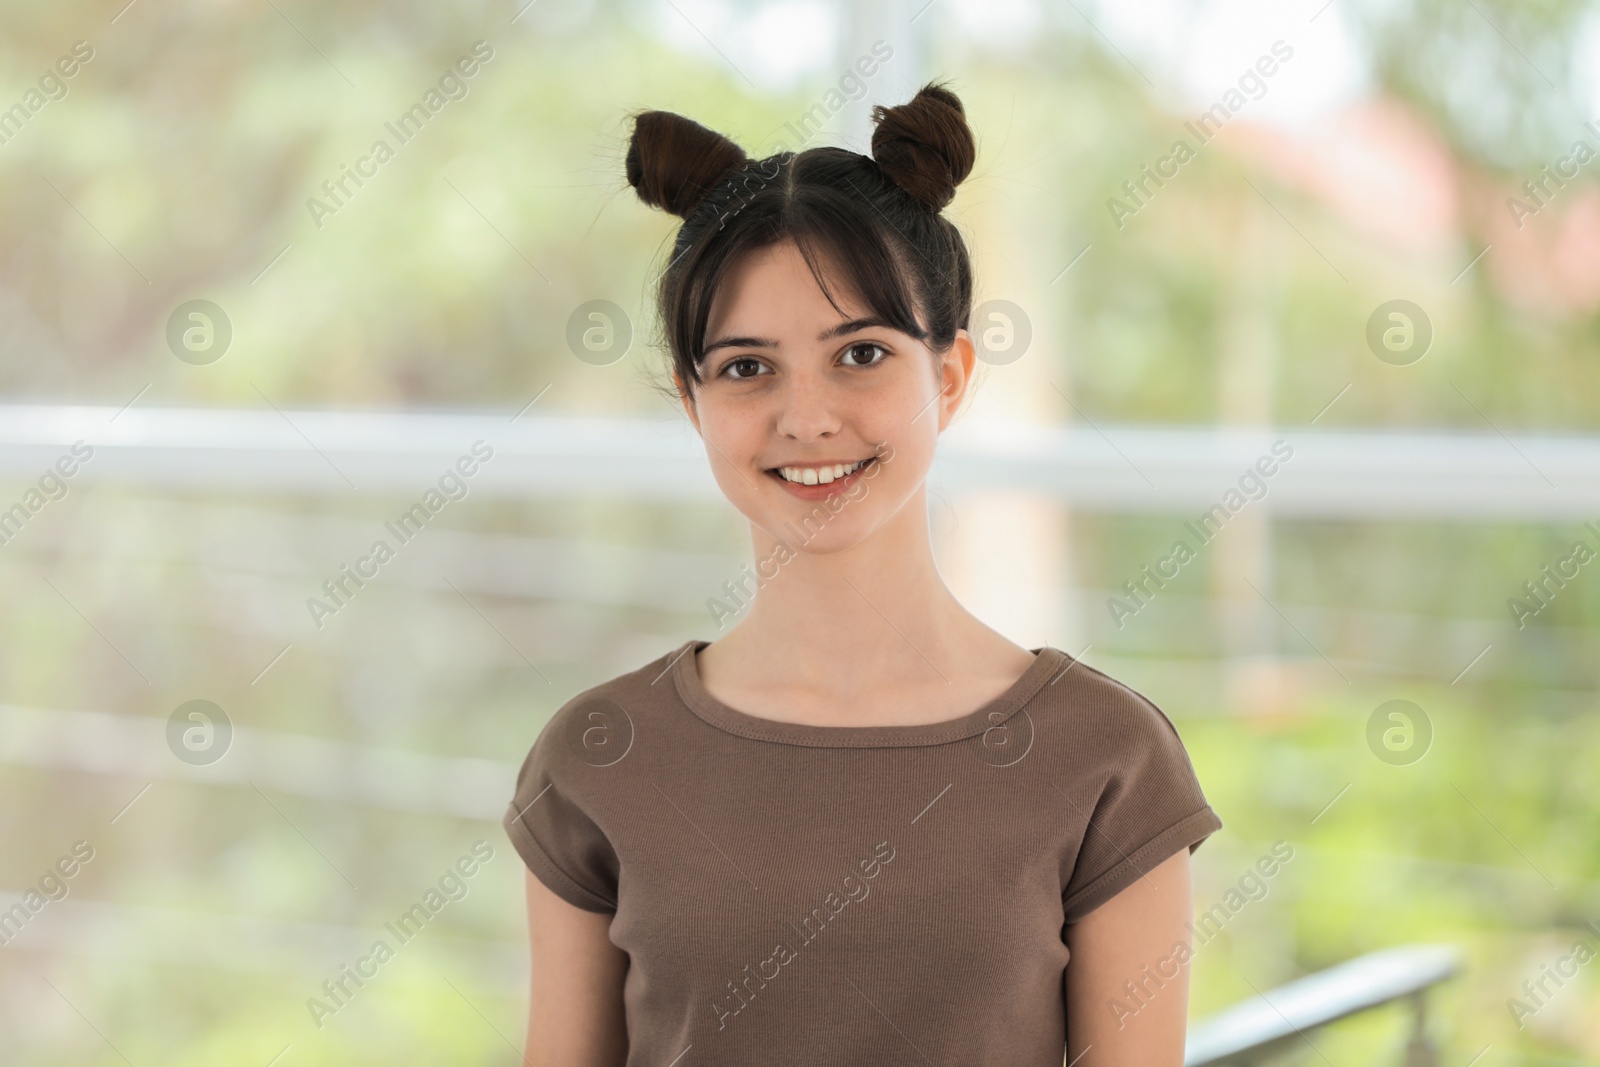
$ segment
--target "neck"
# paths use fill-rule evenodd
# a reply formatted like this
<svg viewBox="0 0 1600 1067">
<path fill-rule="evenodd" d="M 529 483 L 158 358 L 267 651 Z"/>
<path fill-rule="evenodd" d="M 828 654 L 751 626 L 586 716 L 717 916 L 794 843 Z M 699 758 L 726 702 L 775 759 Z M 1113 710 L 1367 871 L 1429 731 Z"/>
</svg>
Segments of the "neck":
<svg viewBox="0 0 1600 1067">
<path fill-rule="evenodd" d="M 793 554 L 759 590 L 746 616 L 724 640 L 747 654 L 763 656 L 769 670 L 779 677 L 847 679 L 865 675 L 927 678 L 947 668 L 958 634 L 973 621 L 943 582 L 933 558 L 925 493 L 921 490 L 878 529 L 847 549 L 827 554 L 801 552 L 793 539 L 786 541 Z M 790 556 L 772 533 L 752 528 L 757 559 Z"/>
</svg>

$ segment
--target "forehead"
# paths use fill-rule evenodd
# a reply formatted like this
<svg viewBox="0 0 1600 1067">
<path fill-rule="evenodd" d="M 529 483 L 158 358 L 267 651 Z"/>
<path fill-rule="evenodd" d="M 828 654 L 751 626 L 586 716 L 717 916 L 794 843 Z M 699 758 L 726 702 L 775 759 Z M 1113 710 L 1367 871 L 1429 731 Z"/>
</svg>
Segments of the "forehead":
<svg viewBox="0 0 1600 1067">
<path fill-rule="evenodd" d="M 817 326 L 866 315 L 867 308 L 826 263 L 818 264 L 839 307 L 830 302 L 794 241 L 786 241 L 746 253 L 737 260 L 720 283 L 709 310 L 706 337 L 711 340 L 728 333 L 758 332 L 765 335 L 817 333 Z"/>
</svg>

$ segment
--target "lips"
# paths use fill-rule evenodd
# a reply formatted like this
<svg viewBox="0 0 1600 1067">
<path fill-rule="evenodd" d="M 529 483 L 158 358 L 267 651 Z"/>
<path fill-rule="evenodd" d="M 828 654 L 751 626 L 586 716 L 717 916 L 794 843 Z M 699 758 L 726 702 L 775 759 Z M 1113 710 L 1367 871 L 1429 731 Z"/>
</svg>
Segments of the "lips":
<svg viewBox="0 0 1600 1067">
<path fill-rule="evenodd" d="M 787 491 L 804 499 L 819 499 L 848 490 L 876 461 L 876 456 L 861 460 L 787 465 L 769 469 L 765 472 Z"/>
<path fill-rule="evenodd" d="M 842 478 L 864 466 L 870 460 L 864 459 L 851 462 L 827 464 L 813 464 L 801 466 L 782 466 L 772 469 L 787 482 L 808 485 L 827 484 Z"/>
</svg>

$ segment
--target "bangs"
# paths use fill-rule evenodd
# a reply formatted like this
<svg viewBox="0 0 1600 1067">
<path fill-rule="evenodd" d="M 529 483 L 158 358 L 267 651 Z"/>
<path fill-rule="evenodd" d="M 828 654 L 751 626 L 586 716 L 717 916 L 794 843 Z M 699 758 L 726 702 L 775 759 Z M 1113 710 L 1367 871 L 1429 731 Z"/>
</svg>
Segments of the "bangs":
<svg viewBox="0 0 1600 1067">
<path fill-rule="evenodd" d="M 866 157 L 824 147 L 784 159 L 773 180 L 762 182 L 749 198 L 732 207 L 726 189 L 712 195 L 685 225 L 659 290 L 659 309 L 681 390 L 703 383 L 702 362 L 714 297 L 739 262 L 748 254 L 793 241 L 822 293 L 843 318 L 856 317 L 840 305 L 847 300 L 860 305 L 860 314 L 877 318 L 893 329 L 941 353 L 952 343 L 957 329 L 966 329 L 971 299 L 971 274 L 963 241 L 948 221 L 922 210 L 906 210 L 905 199 Z"/>
<path fill-rule="evenodd" d="M 828 284 L 828 277 L 834 278 L 842 290 L 863 305 L 867 313 L 885 321 L 891 327 L 924 343 L 930 334 L 917 317 L 917 297 L 907 282 L 908 270 L 880 226 L 862 234 L 855 219 L 820 210 L 790 234 L 827 300 L 843 316 L 848 316 Z"/>
</svg>

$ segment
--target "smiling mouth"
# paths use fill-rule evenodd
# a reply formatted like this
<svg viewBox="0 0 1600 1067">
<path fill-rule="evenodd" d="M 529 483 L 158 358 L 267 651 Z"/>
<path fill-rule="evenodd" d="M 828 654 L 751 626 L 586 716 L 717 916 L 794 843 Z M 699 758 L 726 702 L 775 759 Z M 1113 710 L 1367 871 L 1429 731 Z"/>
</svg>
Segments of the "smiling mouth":
<svg viewBox="0 0 1600 1067">
<path fill-rule="evenodd" d="M 870 457 L 853 463 L 816 466 L 787 466 L 769 469 L 767 473 L 787 483 L 808 486 L 831 483 L 856 473 L 875 461 L 876 457 Z"/>
</svg>

